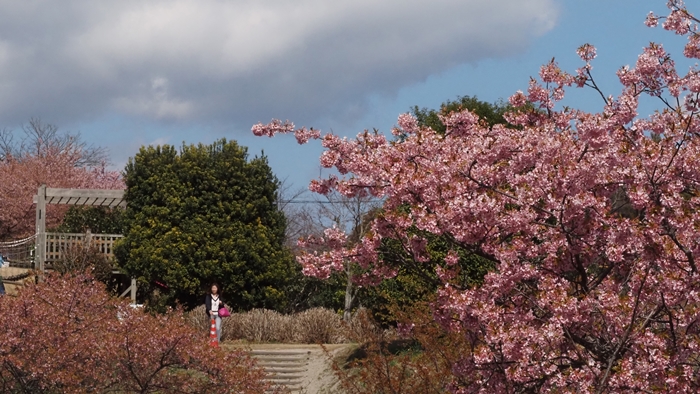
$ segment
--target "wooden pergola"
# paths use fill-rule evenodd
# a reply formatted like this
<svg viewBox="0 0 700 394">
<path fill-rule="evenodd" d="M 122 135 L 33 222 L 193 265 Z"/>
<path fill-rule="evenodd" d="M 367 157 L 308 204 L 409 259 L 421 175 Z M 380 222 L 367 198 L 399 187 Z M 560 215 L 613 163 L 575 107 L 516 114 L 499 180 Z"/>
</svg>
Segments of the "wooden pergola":
<svg viewBox="0 0 700 394">
<path fill-rule="evenodd" d="M 111 255 L 114 241 L 123 236 L 119 234 L 104 235 L 78 234 L 55 234 L 46 232 L 46 204 L 101 207 L 127 207 L 124 198 L 124 190 L 84 189 L 47 188 L 45 184 L 38 188 L 37 195 L 33 196 L 36 208 L 35 267 L 42 272 L 46 270 L 47 252 L 54 257 L 60 254 L 61 248 L 76 242 L 99 242 L 103 253 Z M 122 295 L 123 297 L 130 291 L 132 300 L 135 302 L 136 284 L 133 278 L 130 287 Z"/>
</svg>

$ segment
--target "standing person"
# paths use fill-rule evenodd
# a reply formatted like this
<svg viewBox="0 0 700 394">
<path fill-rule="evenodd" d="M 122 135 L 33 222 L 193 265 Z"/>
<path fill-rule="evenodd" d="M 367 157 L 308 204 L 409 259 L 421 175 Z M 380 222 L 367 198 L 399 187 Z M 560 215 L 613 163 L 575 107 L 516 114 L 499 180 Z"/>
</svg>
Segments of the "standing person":
<svg viewBox="0 0 700 394">
<path fill-rule="evenodd" d="M 210 294 L 207 294 L 205 298 L 205 306 L 208 316 L 216 320 L 216 328 L 217 342 L 220 342 L 221 334 L 221 318 L 218 313 L 219 309 L 225 306 L 220 298 L 220 287 L 217 283 L 213 283 L 211 286 Z"/>
</svg>

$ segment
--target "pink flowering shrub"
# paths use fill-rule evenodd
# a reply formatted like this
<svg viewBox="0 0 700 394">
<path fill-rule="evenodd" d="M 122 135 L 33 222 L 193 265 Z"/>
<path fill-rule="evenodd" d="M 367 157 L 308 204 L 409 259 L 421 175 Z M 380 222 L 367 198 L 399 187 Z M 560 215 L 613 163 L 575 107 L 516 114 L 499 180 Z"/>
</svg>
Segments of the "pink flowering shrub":
<svg viewBox="0 0 700 394">
<path fill-rule="evenodd" d="M 598 89 L 591 72 L 596 50 L 587 44 L 577 50 L 585 65 L 571 75 L 552 62 L 542 67 L 539 81 L 533 80 L 526 92 L 517 92 L 510 100 L 515 108 L 530 102 L 534 108 L 505 115 L 511 126 L 484 127 L 469 113 L 453 114 L 442 121 L 448 126 L 445 133 L 418 127 L 415 119 L 403 114 L 393 134 L 403 136 L 400 141 L 389 141 L 385 136 L 366 132 L 351 141 L 330 134 L 319 137 L 325 149 L 322 165 L 335 168 L 342 176 L 312 182 L 311 189 L 322 194 L 334 190 L 346 195 L 369 193 L 385 200 L 383 209 L 364 238 L 351 249 L 339 247 L 338 237 L 331 231 L 322 239 L 311 240 L 317 249 L 298 258 L 307 273 L 324 278 L 345 259 L 365 269 L 364 283 L 391 278 L 397 271 L 383 262 L 379 251 L 384 239 L 399 240 L 415 262 L 429 264 L 424 240 L 417 236 L 415 229 L 447 238 L 455 250 L 468 250 L 496 265 L 478 288 L 464 288 L 450 280 L 453 259 L 438 267 L 442 283 L 432 315 L 444 328 L 465 337 L 460 360 L 453 365 L 451 390 L 456 393 L 519 393 L 526 392 L 625 393 L 642 392 L 683 393 L 700 391 L 700 275 L 697 258 L 700 254 L 700 75 L 696 66 L 682 74 L 662 45 L 653 43 L 643 50 L 635 65 L 618 71 L 622 91 L 616 97 L 603 95 L 604 105 L 598 114 L 557 105 L 571 86 Z M 698 21 L 679 0 L 670 0 L 668 16 L 649 15 L 647 22 L 686 37 L 685 57 L 700 58 Z M 640 95 L 657 97 L 662 107 L 646 118 L 637 114 Z M 259 136 L 294 131 L 290 123 L 254 126 Z"/>
<path fill-rule="evenodd" d="M 132 308 L 125 301 L 111 298 L 102 283 L 85 274 L 65 275 L 49 275 L 44 282 L 23 288 L 16 297 L 8 296 L 0 298 L 0 392 L 7 393 L 211 393 L 214 386 L 217 392 L 255 394 L 264 392 L 269 387 L 261 381 L 264 374 L 242 350 L 226 351 L 210 347 L 204 335 L 188 324 L 180 311 L 154 316 Z"/>
</svg>

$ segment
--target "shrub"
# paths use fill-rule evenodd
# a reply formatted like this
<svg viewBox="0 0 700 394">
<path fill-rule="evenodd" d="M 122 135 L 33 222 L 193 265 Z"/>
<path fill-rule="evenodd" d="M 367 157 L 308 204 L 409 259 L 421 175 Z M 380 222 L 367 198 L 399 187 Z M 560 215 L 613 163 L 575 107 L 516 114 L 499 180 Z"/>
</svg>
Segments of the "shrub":
<svg viewBox="0 0 700 394">
<path fill-rule="evenodd" d="M 181 310 L 154 316 L 132 308 L 124 301 L 109 297 L 103 284 L 87 274 L 47 275 L 42 283 L 30 285 L 20 290 L 18 297 L 0 297 L 0 361 L 0 392 L 19 393 L 83 393 L 87 392 L 152 393 L 207 393 L 214 385 L 229 392 L 252 394 L 264 392 L 268 387 L 262 380 L 264 373 L 243 350 L 225 351 L 212 348 L 192 326 L 188 325 Z"/>
<path fill-rule="evenodd" d="M 341 324 L 341 319 L 336 313 L 328 309 L 322 308 L 314 308 L 309 310 L 293 315 L 292 320 L 293 331 L 295 335 L 294 341 L 302 343 L 323 343 L 328 344 L 345 342 L 345 338 L 343 334 L 346 329 L 345 324 Z"/>
<path fill-rule="evenodd" d="M 111 277 L 111 273 L 113 268 L 113 262 L 102 253 L 97 246 L 83 243 L 79 243 L 63 250 L 61 259 L 53 263 L 54 270 L 62 274 L 71 273 L 80 273 L 90 269 L 93 277 L 106 284 Z"/>
<path fill-rule="evenodd" d="M 211 322 L 209 317 L 206 313 L 206 309 L 204 305 L 200 305 L 187 313 L 186 316 L 187 321 L 196 329 L 204 331 L 209 332 Z"/>
<path fill-rule="evenodd" d="M 272 310 L 260 309 L 254 309 L 245 313 L 234 313 L 229 317 L 222 319 L 222 341 L 229 340 L 245 340 L 251 342 L 295 343 L 343 343 L 347 341 L 347 336 L 343 333 L 352 328 L 344 323 L 338 314 L 328 309 L 322 308 L 314 308 L 306 311 L 290 315 L 284 315 Z M 210 319 L 206 314 L 204 306 L 202 305 L 190 311 L 186 318 L 191 325 L 202 333 L 208 333 L 210 328 Z"/>
<path fill-rule="evenodd" d="M 290 331 L 290 320 L 288 316 L 279 313 L 275 311 L 263 309 L 254 309 L 246 313 L 238 313 L 225 320 L 227 324 L 231 326 L 230 330 L 233 335 L 238 338 L 243 338 L 252 342 L 287 342 L 291 340 Z"/>
<path fill-rule="evenodd" d="M 397 331 L 380 330 L 372 320 L 370 314 L 366 312 L 356 315 L 351 333 L 351 339 L 362 345 L 342 363 L 335 360 L 333 367 L 346 394 L 370 394 L 381 393 L 404 394 L 438 394 L 447 393 L 453 381 L 452 370 L 461 355 L 462 350 L 466 345 L 464 336 L 447 331 L 435 322 L 426 303 L 420 303 L 410 307 L 406 312 L 391 314 L 399 321 L 406 321 L 409 316 L 412 322 L 410 326 L 399 325 L 410 329 Z"/>
<path fill-rule="evenodd" d="M 222 341 L 229 340 L 238 340 L 242 339 L 252 342 L 292 342 L 292 334 L 290 325 L 291 319 L 287 316 L 274 311 L 262 309 L 255 309 L 246 313 L 232 313 L 230 317 L 222 318 Z M 187 321 L 197 329 L 208 334 L 211 326 L 211 319 L 206 313 L 204 304 L 190 311 L 187 315 Z"/>
<path fill-rule="evenodd" d="M 354 314 L 348 327 L 348 330 L 346 334 L 347 339 L 345 340 L 361 343 L 365 341 L 365 338 L 372 338 L 381 334 L 385 331 L 376 321 L 371 310 L 364 308 L 359 308 Z"/>
</svg>

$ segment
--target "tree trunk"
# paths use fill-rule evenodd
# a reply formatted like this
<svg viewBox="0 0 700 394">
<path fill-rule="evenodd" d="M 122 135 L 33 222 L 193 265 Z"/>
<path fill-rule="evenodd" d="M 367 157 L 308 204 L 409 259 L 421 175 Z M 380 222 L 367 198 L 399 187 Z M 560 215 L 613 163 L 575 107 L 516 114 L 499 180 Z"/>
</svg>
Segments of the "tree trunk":
<svg viewBox="0 0 700 394">
<path fill-rule="evenodd" d="M 346 322 L 350 322 L 352 315 L 352 308 L 355 296 L 354 291 L 353 293 L 354 287 L 352 281 L 352 274 L 350 273 L 350 269 L 349 264 L 346 268 L 346 272 L 347 282 L 346 287 L 344 309 L 343 320 Z"/>
</svg>

